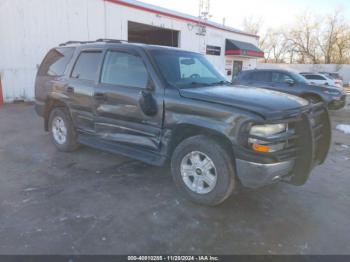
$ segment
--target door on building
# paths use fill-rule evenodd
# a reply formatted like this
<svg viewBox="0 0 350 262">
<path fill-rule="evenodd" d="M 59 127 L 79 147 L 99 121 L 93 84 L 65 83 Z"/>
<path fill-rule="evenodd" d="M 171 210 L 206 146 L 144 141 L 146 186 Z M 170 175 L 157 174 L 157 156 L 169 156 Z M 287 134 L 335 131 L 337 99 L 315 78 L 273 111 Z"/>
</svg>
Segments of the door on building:
<svg viewBox="0 0 350 262">
<path fill-rule="evenodd" d="M 236 59 L 233 63 L 232 78 L 232 80 L 234 80 L 238 74 L 242 71 L 243 66 L 243 62 L 242 61 L 238 61 Z"/>
<path fill-rule="evenodd" d="M 179 43 L 179 31 L 153 26 L 145 24 L 128 21 L 128 41 L 130 42 L 150 44 L 177 47 L 179 46 L 178 41 Z"/>
</svg>

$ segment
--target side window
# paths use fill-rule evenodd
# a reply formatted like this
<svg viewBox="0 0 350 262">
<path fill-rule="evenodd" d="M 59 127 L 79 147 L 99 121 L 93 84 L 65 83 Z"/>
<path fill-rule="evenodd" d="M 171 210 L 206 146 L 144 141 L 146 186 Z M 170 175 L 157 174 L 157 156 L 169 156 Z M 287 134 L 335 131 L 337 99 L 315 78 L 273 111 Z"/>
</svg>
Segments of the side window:
<svg viewBox="0 0 350 262">
<path fill-rule="evenodd" d="M 283 73 L 273 72 L 272 75 L 272 82 L 285 83 L 285 82 L 291 80 L 289 81 L 293 81 L 293 79 L 288 75 Z"/>
<path fill-rule="evenodd" d="M 327 80 L 325 78 L 319 75 L 305 75 L 306 78 L 310 80 Z"/>
<path fill-rule="evenodd" d="M 256 81 L 265 82 L 271 82 L 271 74 L 272 73 L 268 72 L 262 71 L 264 72 L 254 72 L 252 78 L 252 80 Z"/>
<path fill-rule="evenodd" d="M 50 51 L 45 58 L 40 67 L 38 73 L 39 76 L 62 76 L 64 73 L 67 66 L 71 59 L 74 52 L 75 48 L 70 48 L 66 47 L 68 48 L 57 48 Z"/>
<path fill-rule="evenodd" d="M 96 78 L 98 72 L 98 68 L 101 58 L 101 54 L 103 54 L 99 51 L 83 51 L 79 56 L 75 64 L 71 77 L 74 78 L 85 80 L 94 81 Z"/>
<path fill-rule="evenodd" d="M 123 52 L 113 51 L 108 51 L 106 55 L 105 61 L 103 67 L 101 79 L 101 83 L 108 84 L 123 86 L 131 86 L 135 87 L 144 88 L 147 86 L 148 76 L 148 72 L 141 58 L 135 55 Z"/>
</svg>

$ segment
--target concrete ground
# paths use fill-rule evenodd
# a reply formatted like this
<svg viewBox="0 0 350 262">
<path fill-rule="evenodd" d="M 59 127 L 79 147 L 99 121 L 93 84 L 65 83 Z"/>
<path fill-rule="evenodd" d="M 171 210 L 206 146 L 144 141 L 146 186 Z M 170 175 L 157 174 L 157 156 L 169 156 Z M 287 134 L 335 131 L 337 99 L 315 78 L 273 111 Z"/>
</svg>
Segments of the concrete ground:
<svg viewBox="0 0 350 262">
<path fill-rule="evenodd" d="M 85 147 L 74 153 L 61 153 L 57 151 L 43 130 L 42 120 L 35 114 L 32 106 L 23 104 L 3 106 L 0 110 L 0 254 L 204 254 L 350 254 L 350 136 L 334 130 L 331 152 L 325 164 L 316 168 L 307 184 L 299 188 L 281 183 L 254 191 L 246 190 L 232 197 L 221 206 L 213 208 L 199 206 L 189 202 L 178 194 L 167 169 L 148 166 L 139 162 Z M 350 109 L 332 113 L 333 123 L 350 123 Z"/>
</svg>

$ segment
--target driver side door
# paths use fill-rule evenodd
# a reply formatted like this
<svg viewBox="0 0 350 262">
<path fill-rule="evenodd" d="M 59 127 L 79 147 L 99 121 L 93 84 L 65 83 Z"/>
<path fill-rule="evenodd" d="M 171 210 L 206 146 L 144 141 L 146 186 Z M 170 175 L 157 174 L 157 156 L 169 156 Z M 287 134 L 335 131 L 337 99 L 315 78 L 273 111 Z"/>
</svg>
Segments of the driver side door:
<svg viewBox="0 0 350 262">
<path fill-rule="evenodd" d="M 122 49 L 115 49 L 107 50 L 105 54 L 104 62 L 102 66 L 99 84 L 96 86 L 94 95 L 95 103 L 95 129 L 97 136 L 105 140 L 130 146 L 155 151 L 159 151 L 162 125 L 163 111 L 163 89 L 155 84 L 150 73 L 151 66 L 144 56 L 134 50 L 130 50 Z"/>
</svg>

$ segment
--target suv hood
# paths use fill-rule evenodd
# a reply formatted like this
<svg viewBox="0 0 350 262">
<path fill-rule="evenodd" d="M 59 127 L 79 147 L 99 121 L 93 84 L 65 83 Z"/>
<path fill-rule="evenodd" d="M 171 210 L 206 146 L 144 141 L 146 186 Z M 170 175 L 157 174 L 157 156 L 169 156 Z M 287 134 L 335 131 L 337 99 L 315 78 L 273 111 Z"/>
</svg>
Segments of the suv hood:
<svg viewBox="0 0 350 262">
<path fill-rule="evenodd" d="M 290 117 L 300 112 L 302 107 L 306 107 L 309 103 L 305 100 L 296 96 L 276 91 L 244 86 L 217 86 L 188 88 L 179 90 L 181 96 L 188 98 L 224 105 L 228 105 L 237 108 L 243 109 L 258 114 L 267 119 L 270 118 L 281 118 Z"/>
</svg>

